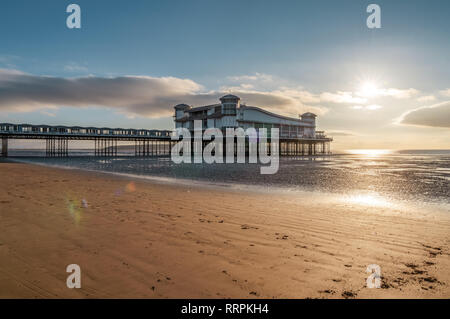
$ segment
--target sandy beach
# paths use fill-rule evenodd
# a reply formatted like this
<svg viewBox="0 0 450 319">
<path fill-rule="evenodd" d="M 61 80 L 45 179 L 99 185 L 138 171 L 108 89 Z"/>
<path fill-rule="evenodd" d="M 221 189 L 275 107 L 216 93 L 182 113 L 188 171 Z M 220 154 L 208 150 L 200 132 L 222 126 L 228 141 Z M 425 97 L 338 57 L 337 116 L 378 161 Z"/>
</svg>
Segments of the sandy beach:
<svg viewBox="0 0 450 319">
<path fill-rule="evenodd" d="M 450 213 L 418 207 L 396 207 L 370 206 L 326 198 L 319 195 L 271 193 L 196 186 L 173 185 L 85 171 L 60 169 L 19 163 L 0 163 L 0 298 L 450 298 L 450 292 Z M 79 264 L 82 272 L 82 289 L 66 288 L 66 267 L 70 264 Z M 382 285 L 379 289 L 366 288 L 366 267 L 375 263 L 381 267 Z"/>
</svg>

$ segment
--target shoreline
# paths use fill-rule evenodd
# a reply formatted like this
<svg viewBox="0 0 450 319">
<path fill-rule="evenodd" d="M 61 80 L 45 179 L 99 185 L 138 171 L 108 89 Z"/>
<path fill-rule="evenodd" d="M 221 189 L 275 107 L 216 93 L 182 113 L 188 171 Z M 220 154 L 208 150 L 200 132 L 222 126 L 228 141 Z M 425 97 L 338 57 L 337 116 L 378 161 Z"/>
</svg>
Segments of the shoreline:
<svg viewBox="0 0 450 319">
<path fill-rule="evenodd" d="M 0 298 L 7 298 L 312 298 L 449 298 L 450 274 L 449 248 L 450 215 L 413 208 L 406 210 L 402 207 L 372 207 L 330 200 L 317 201 L 316 195 L 310 198 L 304 194 L 261 193 L 196 185 L 167 184 L 104 173 L 2 161 L 0 168 L 3 183 L 0 199 L 0 283 Z M 68 289 L 65 285 L 67 264 L 78 263 L 82 270 L 82 289 Z M 365 288 L 366 269 L 369 264 L 379 264 L 382 271 L 382 289 Z M 80 205 L 83 198 L 88 203 L 87 208 Z"/>
<path fill-rule="evenodd" d="M 349 196 L 349 194 L 337 192 L 329 192 L 321 190 L 304 189 L 285 186 L 272 185 L 262 186 L 254 184 L 242 184 L 227 182 L 216 182 L 196 179 L 178 178 L 153 175 L 142 175 L 136 174 L 115 172 L 103 170 L 97 170 L 71 166 L 55 165 L 36 162 L 23 161 L 13 158 L 3 161 L 13 163 L 20 163 L 64 170 L 86 172 L 93 174 L 99 174 L 100 177 L 113 176 L 121 178 L 129 179 L 164 185 L 192 186 L 202 189 L 211 189 L 232 191 L 239 192 L 245 191 L 246 192 L 260 194 L 281 194 L 286 195 L 286 193 L 293 196 L 307 196 L 332 198 L 335 201 L 340 198 Z M 428 210 L 437 210 L 441 213 L 445 214 L 450 213 L 450 204 L 440 201 L 427 200 L 429 201 L 412 200 L 395 197 L 387 200 L 391 206 L 402 206 L 400 207 L 412 206 L 423 207 Z M 372 195 L 378 196 L 378 192 L 372 192 L 364 191 L 360 192 L 356 191 L 355 194 Z"/>
</svg>

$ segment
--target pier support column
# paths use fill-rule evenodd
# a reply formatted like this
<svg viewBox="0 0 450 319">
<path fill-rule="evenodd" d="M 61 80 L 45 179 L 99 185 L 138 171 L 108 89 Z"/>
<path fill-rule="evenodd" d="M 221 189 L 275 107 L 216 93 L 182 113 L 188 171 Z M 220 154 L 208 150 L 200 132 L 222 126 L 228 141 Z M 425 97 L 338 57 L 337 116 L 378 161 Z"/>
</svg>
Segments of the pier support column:
<svg viewBox="0 0 450 319">
<path fill-rule="evenodd" d="M 139 140 L 135 140 L 135 156 L 139 156 L 140 154 L 140 142 Z"/>
<path fill-rule="evenodd" d="M 57 138 L 57 152 L 56 150 L 57 154 L 57 157 L 60 157 L 62 154 L 62 140 L 61 138 Z"/>
<path fill-rule="evenodd" d="M 6 137 L 2 137 L 2 151 L 1 155 L 4 157 L 7 157 L 8 155 L 8 138 Z"/>
<path fill-rule="evenodd" d="M 46 156 L 48 157 L 52 157 L 54 155 L 53 150 L 53 138 L 47 138 L 46 141 Z"/>
</svg>

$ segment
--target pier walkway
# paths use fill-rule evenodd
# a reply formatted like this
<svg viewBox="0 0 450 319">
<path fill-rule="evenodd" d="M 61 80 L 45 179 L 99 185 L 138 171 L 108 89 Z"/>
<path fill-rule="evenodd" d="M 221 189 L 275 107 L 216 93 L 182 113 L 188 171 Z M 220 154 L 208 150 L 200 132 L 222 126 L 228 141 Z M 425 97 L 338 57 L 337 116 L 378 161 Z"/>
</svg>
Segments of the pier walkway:
<svg viewBox="0 0 450 319">
<path fill-rule="evenodd" d="M 46 156 L 51 157 L 62 157 L 69 156 L 69 141 L 74 140 L 89 140 L 94 141 L 94 156 L 117 156 L 118 146 L 118 141 L 134 142 L 135 156 L 150 156 L 169 155 L 173 145 L 176 141 L 171 140 L 172 130 L 161 130 L 110 128 L 104 127 L 100 128 L 94 127 L 62 126 L 0 123 L 0 136 L 2 140 L 2 150 L 1 155 L 5 157 L 8 156 L 8 141 L 11 139 L 23 139 L 46 140 Z M 330 145 L 333 138 L 327 137 L 323 131 L 316 131 L 315 137 L 308 137 L 293 135 L 281 135 L 278 144 L 280 156 L 299 156 L 322 155 L 331 154 Z M 269 140 L 269 149 L 272 147 Z"/>
</svg>

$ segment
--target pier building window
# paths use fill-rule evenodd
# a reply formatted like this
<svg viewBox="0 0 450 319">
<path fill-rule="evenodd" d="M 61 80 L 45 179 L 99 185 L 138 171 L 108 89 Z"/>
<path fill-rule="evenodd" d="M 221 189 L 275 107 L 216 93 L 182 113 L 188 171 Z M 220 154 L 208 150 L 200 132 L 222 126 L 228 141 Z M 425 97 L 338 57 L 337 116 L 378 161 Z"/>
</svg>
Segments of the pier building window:
<svg viewBox="0 0 450 319">
<path fill-rule="evenodd" d="M 289 134 L 289 126 L 285 125 L 281 125 L 280 135 L 283 136 L 288 136 Z"/>
</svg>

